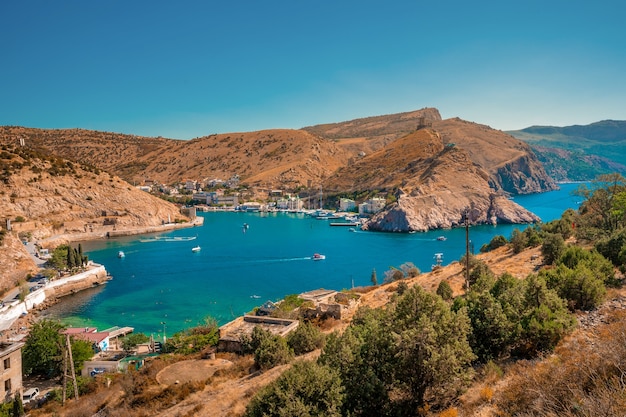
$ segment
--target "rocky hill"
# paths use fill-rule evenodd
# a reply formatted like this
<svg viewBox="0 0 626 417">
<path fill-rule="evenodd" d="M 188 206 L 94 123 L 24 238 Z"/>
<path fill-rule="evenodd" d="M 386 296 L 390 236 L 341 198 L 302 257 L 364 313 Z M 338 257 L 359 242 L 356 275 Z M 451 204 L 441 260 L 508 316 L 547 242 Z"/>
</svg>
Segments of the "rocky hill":
<svg viewBox="0 0 626 417">
<path fill-rule="evenodd" d="M 46 248 L 45 240 L 57 235 L 84 235 L 96 238 L 111 233 L 120 233 L 125 230 L 143 230 L 154 227 L 162 227 L 163 223 L 188 222 L 188 218 L 181 215 L 179 207 L 139 190 L 119 178 L 92 166 L 75 163 L 40 152 L 30 147 L 0 142 L 0 197 L 2 241 L 0 245 L 0 288 L 10 287 L 27 272 L 36 270 L 34 262 L 25 250 L 22 241 L 38 242 Z M 12 232 L 7 232 L 8 225 Z"/>
<path fill-rule="evenodd" d="M 387 196 L 403 196 L 401 206 L 410 226 L 395 222 L 392 228 L 369 226 L 381 230 L 407 231 L 456 226 L 460 217 L 460 207 L 473 206 L 477 212 L 473 218 L 478 222 L 525 222 L 537 219 L 504 199 L 505 193 L 518 194 L 548 191 L 556 188 L 527 144 L 501 132 L 482 125 L 457 119 L 442 120 L 437 109 L 427 108 L 417 111 L 358 119 L 351 121 L 307 127 L 300 130 L 269 130 L 254 132 L 211 135 L 187 141 L 78 130 L 48 130 L 7 127 L 0 128 L 0 139 L 16 143 L 21 139 L 28 145 L 80 163 L 87 163 L 118 176 L 132 183 L 140 184 L 147 179 L 167 184 L 179 182 L 185 179 L 227 179 L 236 174 L 241 178 L 241 182 L 262 198 L 262 190 L 279 189 L 290 191 L 324 188 L 338 195 L 383 193 Z M 414 198 L 421 195 L 419 202 L 409 204 L 407 198 Z"/>
</svg>

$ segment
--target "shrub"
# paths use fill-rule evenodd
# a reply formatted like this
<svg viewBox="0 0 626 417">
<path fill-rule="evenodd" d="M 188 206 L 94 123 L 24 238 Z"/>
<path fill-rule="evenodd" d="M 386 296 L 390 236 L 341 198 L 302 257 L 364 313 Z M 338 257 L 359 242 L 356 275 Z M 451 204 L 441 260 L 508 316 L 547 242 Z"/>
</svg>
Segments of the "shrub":
<svg viewBox="0 0 626 417">
<path fill-rule="evenodd" d="M 440 282 L 436 291 L 437 295 L 438 295 L 443 299 L 447 301 L 451 300 L 453 297 L 453 291 L 450 285 L 447 281 L 444 280 L 440 281 Z"/>
<path fill-rule="evenodd" d="M 295 355 L 301 355 L 322 347 L 324 342 L 324 334 L 315 326 L 307 322 L 302 322 L 295 331 L 291 332 L 287 337 L 287 344 L 293 351 Z"/>
</svg>

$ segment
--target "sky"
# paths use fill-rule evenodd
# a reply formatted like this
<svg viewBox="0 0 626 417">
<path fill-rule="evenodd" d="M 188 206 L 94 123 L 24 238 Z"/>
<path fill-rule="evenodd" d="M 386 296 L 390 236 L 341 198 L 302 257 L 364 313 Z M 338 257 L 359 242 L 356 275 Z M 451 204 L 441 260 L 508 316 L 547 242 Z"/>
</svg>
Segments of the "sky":
<svg viewBox="0 0 626 417">
<path fill-rule="evenodd" d="M 457 117 L 503 130 L 521 129 L 533 125 L 567 126 L 609 119 L 626 120 L 626 3 L 620 0 L 463 1 L 281 0 L 184 0 L 178 1 L 144 0 L 22 0 L 0 2 L 0 125 L 46 128 L 76 128 L 179 139 L 189 139 L 213 134 L 308 126 L 436 107 L 444 118 Z"/>
</svg>

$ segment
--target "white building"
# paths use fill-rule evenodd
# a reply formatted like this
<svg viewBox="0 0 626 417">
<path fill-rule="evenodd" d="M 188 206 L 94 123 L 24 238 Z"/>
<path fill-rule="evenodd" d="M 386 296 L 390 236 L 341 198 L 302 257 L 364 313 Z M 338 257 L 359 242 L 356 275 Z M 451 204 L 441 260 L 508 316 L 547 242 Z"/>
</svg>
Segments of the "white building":
<svg viewBox="0 0 626 417">
<path fill-rule="evenodd" d="M 384 198 L 377 197 L 367 200 L 363 203 L 359 204 L 359 214 L 373 214 L 378 212 L 385 208 L 386 201 Z"/>
<path fill-rule="evenodd" d="M 342 211 L 353 211 L 356 206 L 356 204 L 354 200 L 349 199 L 345 198 L 341 198 L 339 204 L 339 210 Z"/>
</svg>

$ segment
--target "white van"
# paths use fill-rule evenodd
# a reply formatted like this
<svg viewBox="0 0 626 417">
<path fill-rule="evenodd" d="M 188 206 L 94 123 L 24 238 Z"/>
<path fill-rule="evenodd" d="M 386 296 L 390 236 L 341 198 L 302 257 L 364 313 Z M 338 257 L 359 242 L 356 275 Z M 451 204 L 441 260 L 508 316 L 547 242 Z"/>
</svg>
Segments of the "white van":
<svg viewBox="0 0 626 417">
<path fill-rule="evenodd" d="M 23 398 L 23 403 L 26 404 L 33 400 L 37 398 L 39 394 L 39 389 L 35 387 L 36 388 L 31 388 L 27 390 L 23 393 L 22 400 Z"/>
</svg>

